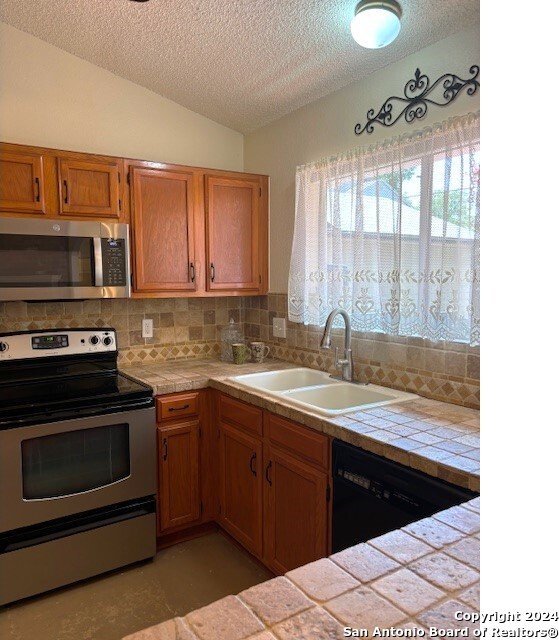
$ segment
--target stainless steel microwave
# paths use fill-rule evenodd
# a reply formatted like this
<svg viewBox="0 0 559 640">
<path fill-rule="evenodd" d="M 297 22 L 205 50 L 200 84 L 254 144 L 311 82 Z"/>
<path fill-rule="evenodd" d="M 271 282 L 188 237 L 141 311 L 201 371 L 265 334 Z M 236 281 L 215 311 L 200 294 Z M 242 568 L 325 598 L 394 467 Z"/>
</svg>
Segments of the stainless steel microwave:
<svg viewBox="0 0 559 640">
<path fill-rule="evenodd" d="M 15 218 L 0 218 L 0 300 L 50 300 L 108 298 L 124 298 L 130 296 L 130 258 L 128 225 L 105 222 L 44 220 Z"/>
</svg>

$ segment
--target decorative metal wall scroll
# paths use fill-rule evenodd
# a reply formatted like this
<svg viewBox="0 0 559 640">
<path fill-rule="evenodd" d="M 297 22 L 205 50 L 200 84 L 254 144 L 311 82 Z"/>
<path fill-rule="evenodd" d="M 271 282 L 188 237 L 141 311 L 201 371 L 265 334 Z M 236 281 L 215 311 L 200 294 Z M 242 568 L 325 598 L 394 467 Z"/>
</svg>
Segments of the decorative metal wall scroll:
<svg viewBox="0 0 559 640">
<path fill-rule="evenodd" d="M 374 109 L 370 109 L 367 113 L 367 122 L 363 124 L 357 123 L 354 128 L 355 134 L 359 135 L 364 132 L 372 133 L 376 123 L 386 126 L 392 126 L 403 116 L 406 122 L 410 123 L 425 116 L 429 105 L 446 106 L 456 99 L 456 98 L 465 87 L 468 95 L 473 95 L 479 87 L 478 77 L 480 69 L 479 65 L 472 65 L 469 70 L 471 77 L 464 79 L 454 74 L 448 73 L 442 75 L 431 84 L 430 79 L 417 68 L 413 77 L 406 84 L 404 88 L 404 97 L 392 96 L 385 101 L 376 114 Z"/>
</svg>

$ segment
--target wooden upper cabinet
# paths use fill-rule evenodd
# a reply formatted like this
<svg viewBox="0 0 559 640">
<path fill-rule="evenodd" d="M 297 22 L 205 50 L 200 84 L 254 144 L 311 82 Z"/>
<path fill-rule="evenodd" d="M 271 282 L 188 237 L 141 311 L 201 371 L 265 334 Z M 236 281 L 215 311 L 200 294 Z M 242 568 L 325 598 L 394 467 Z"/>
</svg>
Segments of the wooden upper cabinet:
<svg viewBox="0 0 559 640">
<path fill-rule="evenodd" d="M 0 151 L 0 210 L 22 213 L 42 214 L 46 213 L 45 204 L 44 160 L 42 155 L 28 152 L 14 152 Z"/>
<path fill-rule="evenodd" d="M 121 161 L 109 162 L 102 162 L 72 159 L 68 158 L 58 158 L 59 186 L 60 214 L 66 216 L 90 216 L 94 218 L 120 218 L 121 203 L 119 183 L 122 166 Z"/>
<path fill-rule="evenodd" d="M 183 292 L 195 291 L 197 287 L 194 230 L 194 219 L 195 201 L 197 197 L 194 172 L 165 170 L 140 167 L 131 167 L 131 188 L 132 220 L 134 240 L 134 290 L 140 292 Z"/>
<path fill-rule="evenodd" d="M 279 574 L 281 574 L 327 555 L 328 508 L 327 501 L 328 478 L 326 474 L 271 445 L 267 445 L 264 458 L 264 508 L 265 540 L 264 557 L 266 564 Z"/>
<path fill-rule="evenodd" d="M 221 525 L 248 550 L 257 556 L 261 557 L 263 544 L 262 535 L 262 441 L 231 426 L 219 422 L 220 471 L 220 490 L 219 494 L 220 510 L 219 520 Z"/>
<path fill-rule="evenodd" d="M 158 494 L 159 522 L 161 532 L 181 527 L 200 518 L 199 459 L 199 437 L 200 423 L 198 419 L 190 421 L 158 426 L 159 480 Z"/>
<path fill-rule="evenodd" d="M 262 280 L 261 258 L 262 243 L 261 180 L 247 177 L 206 175 L 205 194 L 207 247 L 207 288 L 211 291 L 234 290 L 258 290 Z"/>
</svg>

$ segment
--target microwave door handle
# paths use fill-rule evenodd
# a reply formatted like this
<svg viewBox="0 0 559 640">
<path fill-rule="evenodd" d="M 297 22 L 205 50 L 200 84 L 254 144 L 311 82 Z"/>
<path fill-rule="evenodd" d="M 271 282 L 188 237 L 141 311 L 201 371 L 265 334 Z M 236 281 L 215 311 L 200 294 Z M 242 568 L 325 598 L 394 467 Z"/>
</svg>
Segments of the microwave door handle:
<svg viewBox="0 0 559 640">
<path fill-rule="evenodd" d="M 102 287 L 104 282 L 103 279 L 103 272 L 102 249 L 102 239 L 99 237 L 94 237 L 93 240 L 94 264 L 94 283 L 96 287 Z"/>
</svg>

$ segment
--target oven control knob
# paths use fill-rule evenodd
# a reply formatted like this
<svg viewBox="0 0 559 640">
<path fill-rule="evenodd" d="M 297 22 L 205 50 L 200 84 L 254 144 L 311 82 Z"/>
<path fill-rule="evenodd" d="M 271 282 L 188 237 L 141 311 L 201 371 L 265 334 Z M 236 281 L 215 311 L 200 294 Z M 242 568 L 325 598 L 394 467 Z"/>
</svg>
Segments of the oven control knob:
<svg viewBox="0 0 559 640">
<path fill-rule="evenodd" d="M 108 347 L 113 343 L 113 339 L 111 336 L 107 336 L 103 338 L 103 344 Z"/>
<path fill-rule="evenodd" d="M 9 348 L 9 346 L 6 342 L 0 341 L 0 353 L 6 352 Z"/>
<path fill-rule="evenodd" d="M 92 335 L 89 340 L 90 344 L 94 346 L 98 345 L 100 341 L 100 339 L 98 336 L 94 335 Z"/>
</svg>

